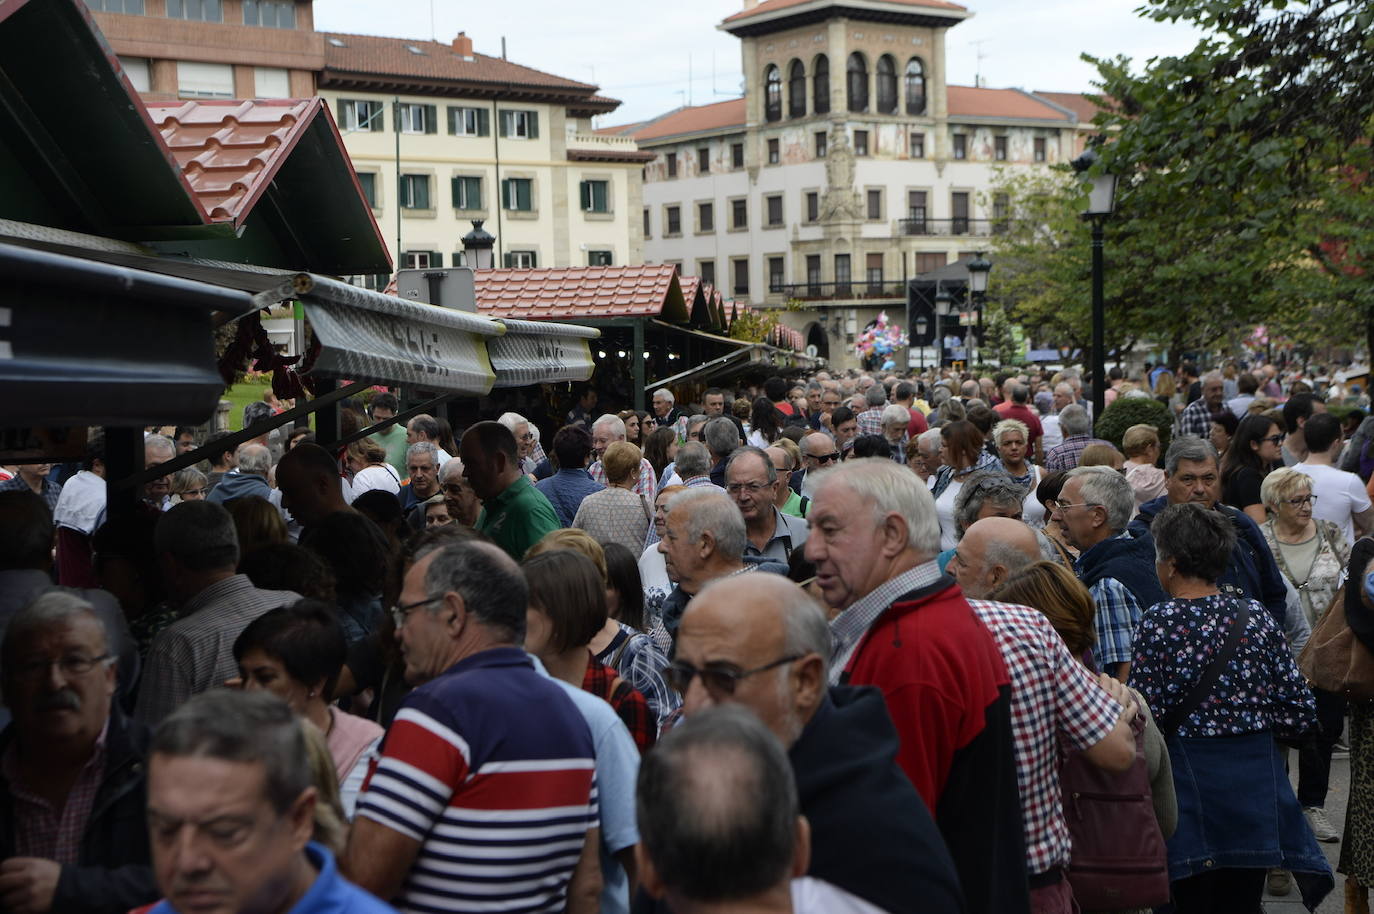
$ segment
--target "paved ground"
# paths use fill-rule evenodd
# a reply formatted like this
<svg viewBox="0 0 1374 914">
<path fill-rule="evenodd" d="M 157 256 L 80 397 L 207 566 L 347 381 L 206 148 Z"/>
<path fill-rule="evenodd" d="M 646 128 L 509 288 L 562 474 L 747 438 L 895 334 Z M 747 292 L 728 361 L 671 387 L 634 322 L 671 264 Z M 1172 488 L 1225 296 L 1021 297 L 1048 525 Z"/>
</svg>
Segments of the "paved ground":
<svg viewBox="0 0 1374 914">
<path fill-rule="evenodd" d="M 1349 785 L 1349 764 L 1347 758 L 1335 758 L 1332 764 L 1329 791 L 1325 808 L 1332 824 L 1339 833 L 1343 830 Z M 1295 886 L 1286 897 L 1278 898 L 1265 894 L 1264 903 L 1265 914 L 1304 914 L 1305 910 Z M 1335 889 L 1327 897 L 1317 910 L 1318 914 L 1341 914 L 1344 910 L 1344 877 L 1337 873 Z M 1340 843 L 1321 844 L 1334 871 L 1339 855 Z M 1296 788 L 1296 752 L 1290 752 L 1290 764 L 1291 776 Z"/>
</svg>

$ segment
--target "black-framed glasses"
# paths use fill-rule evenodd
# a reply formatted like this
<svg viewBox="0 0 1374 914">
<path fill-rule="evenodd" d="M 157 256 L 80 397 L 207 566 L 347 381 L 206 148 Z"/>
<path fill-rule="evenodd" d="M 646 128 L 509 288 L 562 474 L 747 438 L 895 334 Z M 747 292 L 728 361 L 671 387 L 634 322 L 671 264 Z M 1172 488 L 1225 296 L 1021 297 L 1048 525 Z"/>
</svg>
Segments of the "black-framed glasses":
<svg viewBox="0 0 1374 914">
<path fill-rule="evenodd" d="M 32 680 L 44 675 L 55 664 L 65 675 L 73 677 L 86 675 L 100 665 L 107 664 L 113 660 L 113 656 L 107 653 L 93 657 L 77 654 L 70 655 L 59 658 L 48 658 L 29 661 L 14 665 L 14 675 L 23 680 Z"/>
<path fill-rule="evenodd" d="M 742 671 L 724 667 L 711 667 L 699 669 L 681 661 L 676 661 L 663 669 L 663 676 L 669 686 L 684 695 L 690 686 L 692 679 L 699 676 L 708 692 L 716 696 L 728 696 L 734 693 L 740 681 L 752 676 L 798 660 L 804 655 L 799 654 L 786 656 L 765 665 L 752 669 Z"/>
<path fill-rule="evenodd" d="M 1286 439 L 1286 435 L 1282 434 L 1277 434 L 1275 435 L 1269 436 L 1259 439 L 1262 442 L 1266 442 L 1271 443 L 1277 446 L 1282 444 Z"/>
<path fill-rule="evenodd" d="M 396 629 L 403 628 L 410 613 L 422 607 L 443 600 L 445 595 L 441 595 L 433 596 L 408 604 L 400 604 L 392 607 L 389 611 Z"/>
<path fill-rule="evenodd" d="M 806 457 L 815 461 L 819 464 L 825 464 L 841 460 L 841 454 L 838 450 L 830 453 L 818 455 L 808 454 Z"/>
</svg>

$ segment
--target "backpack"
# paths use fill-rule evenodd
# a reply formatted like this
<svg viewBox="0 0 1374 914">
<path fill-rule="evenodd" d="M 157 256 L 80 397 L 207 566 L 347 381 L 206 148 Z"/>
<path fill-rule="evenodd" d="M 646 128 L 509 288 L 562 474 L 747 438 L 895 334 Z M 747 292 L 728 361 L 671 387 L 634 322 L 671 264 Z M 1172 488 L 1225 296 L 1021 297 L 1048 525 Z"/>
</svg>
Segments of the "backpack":
<svg viewBox="0 0 1374 914">
<path fill-rule="evenodd" d="M 1081 751 L 1069 750 L 1060 771 L 1064 814 L 1073 844 L 1067 876 L 1078 906 L 1085 911 L 1156 907 L 1170 900 L 1170 885 L 1165 842 L 1154 812 L 1148 767 L 1143 748 L 1144 718 L 1139 713 L 1131 723 L 1136 747 L 1135 760 L 1127 771 L 1118 774 L 1102 770 L 1086 759 Z"/>
</svg>

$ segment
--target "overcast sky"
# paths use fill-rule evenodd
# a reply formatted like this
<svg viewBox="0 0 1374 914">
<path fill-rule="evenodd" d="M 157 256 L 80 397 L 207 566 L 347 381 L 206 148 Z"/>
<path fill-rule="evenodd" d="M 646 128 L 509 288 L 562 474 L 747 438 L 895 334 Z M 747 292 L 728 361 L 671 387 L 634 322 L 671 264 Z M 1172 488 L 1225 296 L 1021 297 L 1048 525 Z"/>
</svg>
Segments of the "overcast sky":
<svg viewBox="0 0 1374 914">
<path fill-rule="evenodd" d="M 741 79 L 739 41 L 714 26 L 743 7 L 741 0 L 506 0 L 478 3 L 471 0 L 314 0 L 317 30 L 448 40 L 465 29 L 478 53 L 499 56 L 504 35 L 510 60 L 565 77 L 601 85 L 603 93 L 622 100 L 621 108 L 600 120 L 601 125 L 644 120 L 690 101 L 698 105 L 739 95 Z M 1094 70 L 1078 58 L 1083 51 L 1101 57 L 1123 54 L 1141 63 L 1152 57 L 1182 53 L 1193 46 L 1198 34 L 1185 26 L 1154 23 L 1133 13 L 1142 0 L 965 0 L 976 15 L 946 33 L 947 77 L 952 84 L 972 85 L 980 71 L 985 85 L 1061 91 L 1090 91 Z"/>
</svg>

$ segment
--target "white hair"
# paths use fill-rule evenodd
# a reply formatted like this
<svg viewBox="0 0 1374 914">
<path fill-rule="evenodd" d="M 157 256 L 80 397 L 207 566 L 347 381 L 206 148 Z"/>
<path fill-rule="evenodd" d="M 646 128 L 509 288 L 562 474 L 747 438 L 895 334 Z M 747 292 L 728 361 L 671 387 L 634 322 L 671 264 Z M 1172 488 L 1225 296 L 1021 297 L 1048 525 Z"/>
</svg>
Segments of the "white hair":
<svg viewBox="0 0 1374 914">
<path fill-rule="evenodd" d="M 742 558 L 748 543 L 746 526 L 739 509 L 731 499 L 721 491 L 702 488 L 697 488 L 678 493 L 669 500 L 666 507 L 668 514 L 681 511 L 686 517 L 686 535 L 692 543 L 698 542 L 708 531 L 715 541 L 715 550 L 722 555 L 737 560 Z"/>
<path fill-rule="evenodd" d="M 890 404 L 883 408 L 881 415 L 881 424 L 885 426 L 889 424 L 894 424 L 900 422 L 907 425 L 911 420 L 911 415 L 909 410 L 905 407 L 895 404 Z"/>
<path fill-rule="evenodd" d="M 651 398 L 661 398 L 665 400 L 672 406 L 675 402 L 675 398 L 671 391 L 666 388 L 661 388 L 654 391 Z"/>
<path fill-rule="evenodd" d="M 272 464 L 270 450 L 263 445 L 250 443 L 246 443 L 239 446 L 236 452 L 236 461 L 240 474 L 266 476 Z"/>
<path fill-rule="evenodd" d="M 624 440 L 626 436 L 626 430 L 624 421 L 614 414 L 604 414 L 593 423 L 593 431 L 599 428 L 606 428 L 610 430 L 613 436 L 620 440 Z"/>
<path fill-rule="evenodd" d="M 1108 527 L 1115 535 L 1123 532 L 1129 523 L 1135 504 L 1134 494 L 1131 485 L 1123 475 L 1110 467 L 1098 465 L 1076 468 L 1068 472 L 1067 478 L 1081 478 L 1079 494 L 1083 504 L 1101 506 L 1106 510 Z"/>
<path fill-rule="evenodd" d="M 519 414 L 514 412 L 505 412 L 495 421 L 504 426 L 514 434 L 518 426 L 522 424 L 529 426 L 529 421 Z"/>
<path fill-rule="evenodd" d="M 852 459 L 837 467 L 818 472 L 815 484 L 816 491 L 835 484 L 844 485 L 857 498 L 868 502 L 876 523 L 881 523 L 889 512 L 897 512 L 908 525 L 908 547 L 930 557 L 940 553 L 940 525 L 933 498 L 921 479 L 906 467 L 884 458 Z"/>
</svg>

